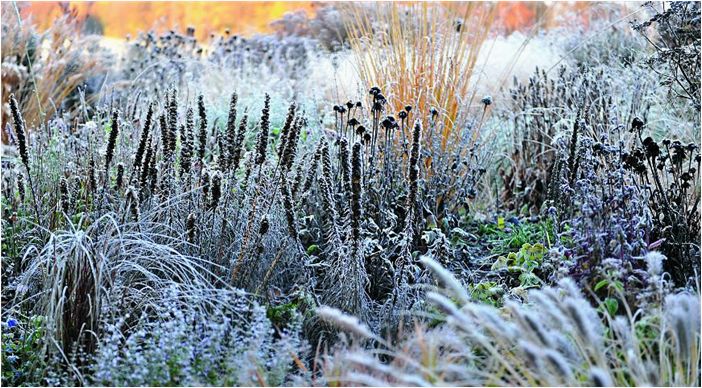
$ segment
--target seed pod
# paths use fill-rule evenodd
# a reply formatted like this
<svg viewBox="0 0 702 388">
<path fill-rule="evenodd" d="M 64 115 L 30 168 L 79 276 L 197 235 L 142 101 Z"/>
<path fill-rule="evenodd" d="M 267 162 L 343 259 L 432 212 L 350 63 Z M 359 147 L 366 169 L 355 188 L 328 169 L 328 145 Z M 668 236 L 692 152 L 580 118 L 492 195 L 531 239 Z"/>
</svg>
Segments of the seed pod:
<svg viewBox="0 0 702 388">
<path fill-rule="evenodd" d="M 116 144 L 117 139 L 119 132 L 119 121 L 118 111 L 114 111 L 112 119 L 111 128 L 109 135 L 106 153 L 105 169 L 109 174 L 109 167 L 114 155 Z"/>
<path fill-rule="evenodd" d="M 257 155 L 255 161 L 256 165 L 261 165 L 265 162 L 269 131 L 270 121 L 270 97 L 267 93 L 265 97 L 264 107 L 262 111 L 262 116 L 260 126 L 260 131 L 258 136 L 257 147 Z"/>
<path fill-rule="evenodd" d="M 10 105 L 11 113 L 13 118 L 15 129 L 15 133 L 17 137 L 17 144 L 20 155 L 22 162 L 29 172 L 29 165 L 28 148 L 25 130 L 25 124 L 18 107 L 14 94 L 10 94 Z"/>
</svg>

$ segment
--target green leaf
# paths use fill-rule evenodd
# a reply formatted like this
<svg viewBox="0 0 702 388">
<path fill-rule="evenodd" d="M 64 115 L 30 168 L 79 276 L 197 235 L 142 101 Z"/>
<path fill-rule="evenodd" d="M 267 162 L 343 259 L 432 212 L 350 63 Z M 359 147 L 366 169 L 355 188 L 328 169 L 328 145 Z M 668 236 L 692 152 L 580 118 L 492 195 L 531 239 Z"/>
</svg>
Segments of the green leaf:
<svg viewBox="0 0 702 388">
<path fill-rule="evenodd" d="M 600 289 L 608 284 L 608 280 L 606 279 L 600 281 L 595 285 L 594 290 L 595 291 L 601 290 Z"/>
</svg>

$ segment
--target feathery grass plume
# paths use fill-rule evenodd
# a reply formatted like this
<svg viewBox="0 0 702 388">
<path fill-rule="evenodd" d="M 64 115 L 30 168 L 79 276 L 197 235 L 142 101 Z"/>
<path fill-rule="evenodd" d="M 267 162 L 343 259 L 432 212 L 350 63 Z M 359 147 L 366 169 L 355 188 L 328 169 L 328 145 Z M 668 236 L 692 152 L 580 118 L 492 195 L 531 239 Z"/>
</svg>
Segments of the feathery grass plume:
<svg viewBox="0 0 702 388">
<path fill-rule="evenodd" d="M 282 203 L 285 211 L 288 227 L 288 231 L 293 240 L 298 241 L 298 231 L 296 223 L 294 209 L 294 205 L 288 183 L 285 174 L 281 174 L 281 179 Z"/>
<path fill-rule="evenodd" d="M 186 123 L 184 127 L 181 124 L 181 131 L 183 134 L 181 149 L 180 162 L 181 176 L 189 174 L 191 170 L 193 153 L 194 151 L 194 113 L 192 108 L 188 108 L 186 115 Z"/>
<path fill-rule="evenodd" d="M 264 106 L 262 113 L 260 125 L 260 131 L 258 135 L 256 150 L 257 154 L 256 155 L 255 164 L 259 166 L 265 162 L 266 157 L 266 153 L 268 142 L 269 131 L 270 121 L 270 96 L 266 93 L 265 97 Z"/>
<path fill-rule="evenodd" d="M 409 186 L 409 193 L 407 199 L 408 214 L 407 215 L 406 227 L 410 229 L 419 215 L 419 210 L 417 205 L 418 197 L 418 184 L 420 167 L 419 167 L 421 147 L 421 136 L 422 128 L 420 120 L 416 120 L 413 131 L 413 138 L 410 155 L 408 178 Z"/>
<path fill-rule="evenodd" d="M 124 164 L 120 162 L 120 163 L 117 164 L 117 172 L 115 184 L 115 189 L 120 191 L 123 185 L 124 175 Z"/>
<path fill-rule="evenodd" d="M 70 206 L 70 192 L 67 179 L 64 177 L 62 177 L 59 182 L 59 186 L 60 200 L 61 208 L 64 213 L 68 214 Z"/>
<path fill-rule="evenodd" d="M 289 134 L 295 118 L 296 108 L 295 104 L 293 102 L 289 107 L 285 122 L 282 129 L 280 133 L 279 141 L 277 147 L 277 153 L 278 157 L 282 159 L 284 154 L 284 151 L 287 147 L 287 143 L 289 139 Z"/>
<path fill-rule="evenodd" d="M 133 165 L 133 170 L 140 169 L 143 157 L 147 144 L 150 135 L 150 131 L 152 123 L 153 115 L 153 102 L 149 104 L 149 105 L 144 125 L 142 131 L 139 143 L 137 148 Z"/>
<path fill-rule="evenodd" d="M 235 151 L 237 139 L 237 125 L 236 121 L 237 117 L 237 110 L 238 96 L 236 92 L 234 92 L 231 97 L 229 107 L 226 132 L 226 137 L 227 153 L 228 159 L 227 164 L 231 165 Z"/>
<path fill-rule="evenodd" d="M 25 129 L 25 124 L 18 107 L 14 94 L 10 94 L 10 108 L 14 123 L 15 130 L 15 134 L 17 139 L 17 145 L 20 155 L 22 162 L 25 166 L 29 172 L 29 164 L 28 147 Z"/>
<path fill-rule="evenodd" d="M 230 155 L 231 159 L 230 166 L 232 172 L 236 172 L 239 167 L 242 153 L 247 126 L 248 117 L 245 113 L 240 122 L 238 130 L 236 135 L 236 139 L 233 145 L 232 153 L 231 151 Z"/>
<path fill-rule="evenodd" d="M 341 174 L 343 182 L 343 186 L 346 192 L 350 194 L 352 192 L 351 177 L 351 167 L 350 162 L 349 147 L 348 142 L 346 138 L 341 138 L 339 143 L 340 149 L 339 148 L 340 156 L 340 166 Z"/>
<path fill-rule="evenodd" d="M 119 133 L 119 114 L 116 109 L 113 113 L 111 127 L 109 135 L 107 147 L 106 152 L 105 163 L 106 177 L 109 177 L 109 168 L 115 152 L 117 138 Z"/>
<path fill-rule="evenodd" d="M 16 178 L 16 184 L 18 192 L 20 198 L 20 202 L 24 203 L 26 196 L 26 191 L 24 179 L 24 175 L 23 174 L 18 172 Z"/>
<path fill-rule="evenodd" d="M 140 206 L 139 195 L 134 187 L 130 186 L 127 190 L 126 195 L 126 205 L 128 210 L 131 214 L 134 220 L 138 222 L 140 219 Z"/>
<path fill-rule="evenodd" d="M 360 142 L 356 142 L 353 146 L 352 151 L 351 192 L 351 226 L 354 243 L 354 250 L 358 249 L 360 242 L 360 227 L 362 216 L 362 178 L 362 146 Z"/>
<path fill-rule="evenodd" d="M 191 212 L 188 216 L 186 220 L 186 227 L 187 241 L 192 244 L 194 244 L 196 238 L 197 232 L 197 219 L 195 213 Z"/>
<path fill-rule="evenodd" d="M 170 156 L 170 131 L 169 126 L 167 121 L 167 117 L 165 113 L 162 113 L 159 117 L 159 123 L 161 138 L 162 147 L 165 159 Z"/>
<path fill-rule="evenodd" d="M 207 118 L 203 95 L 202 94 L 198 96 L 198 104 L 199 126 L 199 141 L 198 156 L 200 160 L 204 160 L 205 156 L 207 141 Z"/>
<path fill-rule="evenodd" d="M 222 191 L 222 176 L 219 171 L 215 171 L 211 177 L 211 190 L 210 209 L 216 209 L 219 203 L 221 197 Z"/>
</svg>

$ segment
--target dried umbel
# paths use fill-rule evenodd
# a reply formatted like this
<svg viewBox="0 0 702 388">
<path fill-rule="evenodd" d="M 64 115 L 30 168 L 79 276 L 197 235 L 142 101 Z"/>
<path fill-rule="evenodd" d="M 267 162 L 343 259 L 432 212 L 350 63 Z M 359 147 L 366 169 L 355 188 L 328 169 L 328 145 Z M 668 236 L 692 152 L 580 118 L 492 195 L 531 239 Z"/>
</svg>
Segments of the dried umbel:
<svg viewBox="0 0 702 388">
<path fill-rule="evenodd" d="M 105 170 L 109 175 L 109 167 L 114 155 L 115 151 L 117 138 L 119 133 L 119 116 L 118 111 L 113 112 L 111 125 L 106 152 L 105 163 Z"/>
<path fill-rule="evenodd" d="M 153 103 L 150 103 L 147 113 L 145 123 L 143 128 L 138 146 L 136 152 L 133 167 L 135 170 L 141 167 L 143 157 L 147 144 L 149 138 L 150 132 L 153 116 Z"/>
<path fill-rule="evenodd" d="M 198 156 L 200 160 L 204 160 L 205 156 L 206 149 L 207 143 L 207 118 L 203 95 L 199 95 L 198 100 L 199 129 L 199 141 Z"/>
<path fill-rule="evenodd" d="M 260 125 L 260 131 L 258 135 L 256 150 L 256 157 L 255 161 L 256 165 L 262 165 L 265 161 L 266 157 L 266 153 L 268 142 L 269 131 L 270 121 L 270 96 L 266 93 L 265 98 L 264 107 L 262 111 L 262 115 Z"/>
<path fill-rule="evenodd" d="M 20 155 L 22 162 L 29 172 L 29 164 L 28 147 L 25 130 L 25 124 L 23 119 L 19 110 L 18 104 L 13 93 L 10 96 L 10 108 L 14 123 L 16 138 L 17 136 L 17 145 Z"/>
</svg>

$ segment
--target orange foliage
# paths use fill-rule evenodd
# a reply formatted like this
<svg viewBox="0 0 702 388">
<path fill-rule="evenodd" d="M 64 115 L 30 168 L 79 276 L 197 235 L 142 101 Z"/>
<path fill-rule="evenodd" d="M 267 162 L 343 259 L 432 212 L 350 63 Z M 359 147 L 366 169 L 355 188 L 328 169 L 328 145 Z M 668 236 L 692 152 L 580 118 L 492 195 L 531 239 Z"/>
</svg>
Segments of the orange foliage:
<svg viewBox="0 0 702 388">
<path fill-rule="evenodd" d="M 79 19 L 84 20 L 88 15 L 100 22 L 105 36 L 122 38 L 129 34 L 133 36 L 140 31 L 145 31 L 155 27 L 159 30 L 165 30 L 176 26 L 182 30 L 189 26 L 196 26 L 196 38 L 203 39 L 212 33 L 221 33 L 228 27 L 232 33 L 247 35 L 272 31 L 269 25 L 271 21 L 281 18 L 285 13 L 302 9 L 312 16 L 318 3 L 308 2 L 290 2 L 278 1 L 262 2 L 170 2 L 166 1 L 148 2 L 123 2 L 97 1 L 95 2 L 68 2 L 67 6 L 72 11 L 76 12 Z M 23 17 L 31 15 L 41 29 L 48 28 L 57 17 L 63 14 L 67 2 L 44 2 L 19 3 Z"/>
</svg>

